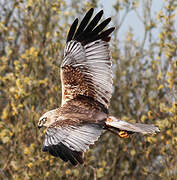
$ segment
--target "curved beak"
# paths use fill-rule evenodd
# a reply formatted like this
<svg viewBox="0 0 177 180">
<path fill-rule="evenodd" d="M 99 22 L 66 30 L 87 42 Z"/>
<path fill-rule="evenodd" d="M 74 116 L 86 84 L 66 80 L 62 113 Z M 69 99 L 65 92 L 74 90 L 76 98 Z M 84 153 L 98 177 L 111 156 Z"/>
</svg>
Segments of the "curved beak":
<svg viewBox="0 0 177 180">
<path fill-rule="evenodd" d="M 43 127 L 38 125 L 38 129 L 42 128 L 40 127 Z"/>
</svg>

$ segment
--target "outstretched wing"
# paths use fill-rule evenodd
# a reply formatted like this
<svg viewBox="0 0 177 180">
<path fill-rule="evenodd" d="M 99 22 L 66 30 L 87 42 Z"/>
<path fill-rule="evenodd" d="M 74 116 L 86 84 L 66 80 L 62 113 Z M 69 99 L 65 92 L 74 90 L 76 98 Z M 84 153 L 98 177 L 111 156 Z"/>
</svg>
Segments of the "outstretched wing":
<svg viewBox="0 0 177 180">
<path fill-rule="evenodd" d="M 103 31 L 103 29 L 107 26 L 111 19 L 109 18 L 105 20 L 97 26 L 98 23 L 103 15 L 103 11 L 101 11 L 90 21 L 91 17 L 93 13 L 93 9 L 90 9 L 85 16 L 77 29 L 78 19 L 75 20 L 72 25 L 68 34 L 66 47 L 65 48 L 63 61 L 61 65 L 61 70 L 62 92 L 62 106 L 67 100 L 73 99 L 79 95 L 90 97 L 102 104 L 107 108 L 108 108 L 110 100 L 112 93 L 112 67 L 110 52 L 108 43 L 110 39 L 109 35 L 113 32 L 114 28 L 113 27 Z"/>
<path fill-rule="evenodd" d="M 92 145 L 98 139 L 101 134 L 103 130 L 101 126 L 94 124 L 87 124 L 81 126 L 67 125 L 64 127 L 60 125 L 54 127 L 48 128 L 46 134 L 42 149 L 44 152 L 48 152 L 52 155 L 58 157 L 60 157 L 63 161 L 67 162 L 68 160 L 74 165 L 78 165 L 78 161 L 81 165 L 83 162 L 83 152 L 85 152 L 89 147 L 89 145 Z"/>
<path fill-rule="evenodd" d="M 90 104 L 88 99 L 87 103 L 83 100 L 78 100 L 74 99 L 67 102 L 61 107 L 59 112 L 58 117 L 55 122 L 53 122 L 47 130 L 43 146 L 43 151 L 47 151 L 54 156 L 60 157 L 62 160 L 67 161 L 69 160 L 74 166 L 78 163 L 83 163 L 82 154 L 88 149 L 90 145 L 94 144 L 94 142 L 98 140 L 103 130 L 105 120 L 108 115 L 102 111 L 97 108 L 91 100 Z"/>
</svg>

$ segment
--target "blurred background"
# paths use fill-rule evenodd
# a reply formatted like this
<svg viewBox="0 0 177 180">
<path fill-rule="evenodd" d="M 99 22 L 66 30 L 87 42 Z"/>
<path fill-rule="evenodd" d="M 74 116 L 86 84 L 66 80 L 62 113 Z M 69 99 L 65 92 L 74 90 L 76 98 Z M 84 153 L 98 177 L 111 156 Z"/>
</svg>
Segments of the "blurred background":
<svg viewBox="0 0 177 180">
<path fill-rule="evenodd" d="M 177 179 L 177 63 L 177 0 L 159 0 L 155 1 L 149 0 L 140 1 L 136 0 L 92 0 L 88 1 L 74 0 L 0 0 L 0 179 L 50 180 L 60 179 L 109 180 L 139 180 Z M 60 106 L 61 100 L 61 86 L 59 72 L 59 67 L 62 61 L 63 51 L 67 33 L 72 22 L 77 17 L 82 18 L 91 7 L 95 7 L 95 13 L 102 9 L 106 12 L 103 18 L 112 17 L 112 26 L 116 27 L 110 44 L 113 60 L 114 84 L 110 112 L 123 120 L 131 122 L 152 123 L 157 125 L 162 130 L 158 135 L 152 136 L 135 135 L 128 139 L 121 139 L 110 133 L 104 133 L 95 146 L 85 153 L 85 165 L 73 167 L 68 163 L 62 162 L 59 158 L 55 158 L 41 151 L 45 131 L 37 129 L 37 123 L 40 116 L 46 111 Z"/>
</svg>

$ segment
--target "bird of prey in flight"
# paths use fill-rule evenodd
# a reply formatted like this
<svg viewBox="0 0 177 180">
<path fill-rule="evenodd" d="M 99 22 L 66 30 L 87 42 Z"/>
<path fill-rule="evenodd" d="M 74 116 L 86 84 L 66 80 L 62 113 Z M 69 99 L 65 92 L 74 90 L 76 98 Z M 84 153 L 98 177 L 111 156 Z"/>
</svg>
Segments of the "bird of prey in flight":
<svg viewBox="0 0 177 180">
<path fill-rule="evenodd" d="M 67 37 L 63 60 L 61 67 L 62 97 L 62 102 L 61 107 L 47 112 L 41 116 L 38 123 L 38 128 L 47 127 L 45 138 L 43 144 L 42 151 L 47 152 L 56 157 L 60 157 L 65 162 L 70 161 L 73 165 L 82 164 L 83 162 L 83 155 L 86 150 L 97 141 L 103 131 L 110 131 L 123 138 L 129 137 L 129 135 L 134 133 L 153 134 L 160 131 L 159 129 L 153 125 L 137 123 L 131 123 L 123 121 L 109 114 L 108 110 L 112 93 L 113 76 L 112 73 L 112 62 L 109 48 L 110 34 L 114 31 L 115 27 L 105 29 L 111 20 L 111 18 L 107 18 L 107 19 L 98 24 L 103 14 L 103 10 L 97 13 L 94 18 L 91 19 L 94 11 L 92 7 L 86 14 L 78 26 L 78 19 L 76 19 L 71 26 Z"/>
</svg>

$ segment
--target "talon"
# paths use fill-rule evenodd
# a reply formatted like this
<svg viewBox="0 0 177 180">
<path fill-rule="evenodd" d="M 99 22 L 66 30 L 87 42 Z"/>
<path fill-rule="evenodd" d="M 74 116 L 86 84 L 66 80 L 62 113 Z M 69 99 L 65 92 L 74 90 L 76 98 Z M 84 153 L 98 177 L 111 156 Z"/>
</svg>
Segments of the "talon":
<svg viewBox="0 0 177 180">
<path fill-rule="evenodd" d="M 129 138 L 129 134 L 125 131 L 119 131 L 118 135 L 119 135 L 120 138 Z"/>
<path fill-rule="evenodd" d="M 106 122 L 113 122 L 113 120 L 112 119 L 108 117 L 106 120 Z"/>
</svg>

